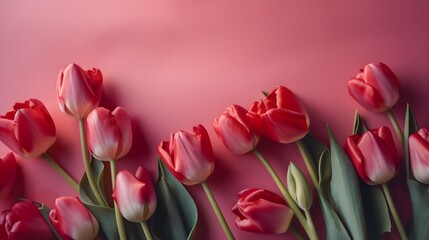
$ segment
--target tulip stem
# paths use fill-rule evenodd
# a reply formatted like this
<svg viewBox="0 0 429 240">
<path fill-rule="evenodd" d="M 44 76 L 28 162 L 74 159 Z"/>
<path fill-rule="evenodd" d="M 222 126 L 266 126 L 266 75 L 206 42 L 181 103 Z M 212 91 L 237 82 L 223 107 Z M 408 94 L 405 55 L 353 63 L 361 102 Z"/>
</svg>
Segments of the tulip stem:
<svg viewBox="0 0 429 240">
<path fill-rule="evenodd" d="M 126 235 L 122 216 L 116 201 L 114 201 L 114 206 L 116 221 L 119 234 L 120 240 L 125 240 L 127 239 Z M 111 160 L 110 163 L 111 171 L 112 189 L 116 188 L 115 187 L 116 177 L 116 162 L 115 160 Z"/>
<path fill-rule="evenodd" d="M 306 166 L 309 173 L 311 179 L 315 188 L 319 189 L 318 178 L 316 172 L 315 167 L 312 161 L 312 158 L 309 152 L 302 142 L 303 141 L 299 140 L 295 142 L 301 154 Z"/>
<path fill-rule="evenodd" d="M 48 154 L 46 153 L 42 154 L 42 155 L 53 168 L 62 176 L 65 180 L 75 191 L 79 192 L 79 186 L 77 182 L 66 172 L 64 170 L 61 166 L 57 165 L 59 164 Z"/>
<path fill-rule="evenodd" d="M 306 218 L 307 218 L 307 222 L 309 227 L 311 231 L 316 232 L 315 228 L 311 214 L 309 210 L 304 210 Z"/>
<path fill-rule="evenodd" d="M 153 238 L 149 228 L 148 227 L 146 222 L 145 221 L 141 221 L 143 222 L 140 222 L 142 228 L 144 232 L 146 239 L 147 240 L 153 240 Z"/>
<path fill-rule="evenodd" d="M 305 238 L 291 223 L 288 230 L 288 231 L 295 236 L 296 239 L 301 240 L 305 240 Z"/>
<path fill-rule="evenodd" d="M 389 209 L 396 225 L 399 233 L 402 240 L 406 240 L 408 239 L 406 233 L 400 220 L 395 206 L 389 189 L 386 183 L 381 185 L 382 190 L 384 193 Z"/>
<path fill-rule="evenodd" d="M 300 223 L 301 224 L 308 235 L 312 240 L 318 239 L 317 234 L 309 228 L 307 221 L 307 220 L 285 187 L 283 183 L 280 178 L 272 167 L 256 148 L 255 147 L 252 151 L 265 167 L 268 171 L 277 185 L 282 194 L 289 206 L 292 210 Z"/>
<path fill-rule="evenodd" d="M 98 204 L 98 205 L 106 207 L 107 205 L 104 201 L 98 188 L 97 187 L 93 173 L 91 167 L 90 159 L 88 151 L 87 142 L 85 131 L 84 121 L 83 117 L 78 119 L 79 125 L 81 143 L 81 147 L 83 159 L 85 170 L 90 186 Z"/>
<path fill-rule="evenodd" d="M 206 181 L 202 181 L 204 182 L 201 182 L 201 186 L 202 186 L 205 192 L 214 211 L 226 235 L 229 240 L 235 240 L 235 238 L 232 233 L 226 221 L 224 216 L 221 211 L 218 204 L 217 203 L 215 198 L 208 185 Z"/>
<path fill-rule="evenodd" d="M 404 145 L 404 135 L 395 116 L 391 110 L 389 109 L 387 112 L 387 114 L 397 134 L 402 144 Z"/>
</svg>

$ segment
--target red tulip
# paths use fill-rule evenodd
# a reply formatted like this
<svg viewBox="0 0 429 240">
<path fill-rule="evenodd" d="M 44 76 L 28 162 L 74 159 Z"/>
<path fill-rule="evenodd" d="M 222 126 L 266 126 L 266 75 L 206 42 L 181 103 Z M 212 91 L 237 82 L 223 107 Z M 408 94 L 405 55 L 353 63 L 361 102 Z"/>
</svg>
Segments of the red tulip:
<svg viewBox="0 0 429 240">
<path fill-rule="evenodd" d="M 26 158 L 33 158 L 39 156 L 50 148 L 56 140 L 56 130 L 53 120 L 43 103 L 36 99 L 31 99 L 22 103 L 16 103 L 13 108 L 13 111 L 8 112 L 5 116 L 0 116 L 0 140 L 14 152 L 19 155 Z"/>
<path fill-rule="evenodd" d="M 10 192 L 11 191 L 15 181 L 15 177 L 17 169 L 17 163 L 15 157 L 12 153 L 8 153 L 2 158 L 0 158 L 0 199 L 1 199 L 7 196 Z"/>
<path fill-rule="evenodd" d="M 417 132 L 410 135 L 409 140 L 409 153 L 411 169 L 415 178 L 420 182 L 425 184 L 429 184 L 429 134 L 428 129 L 422 128 Z"/>
<path fill-rule="evenodd" d="M 399 158 L 394 143 L 392 135 L 388 127 L 382 126 L 381 128 L 368 131 L 362 135 L 354 135 L 347 138 L 346 149 L 353 162 L 356 169 L 362 180 L 371 185 L 384 184 L 393 178 L 397 173 L 399 169 Z"/>
<path fill-rule="evenodd" d="M 141 222 L 146 221 L 154 214 L 156 207 L 156 193 L 149 173 L 144 167 L 139 167 L 134 177 L 130 172 L 123 170 L 118 173 L 116 178 L 116 182 L 113 194 L 114 199 L 118 205 L 120 211 L 127 220 L 133 222 Z"/>
<path fill-rule="evenodd" d="M 171 134 L 170 141 L 165 141 L 161 142 L 158 148 L 158 153 L 165 164 L 176 178 L 184 184 L 187 185 L 193 185 L 205 181 L 212 172 L 214 168 L 214 157 L 212 148 L 208 133 L 202 125 L 198 125 L 193 128 L 194 134 L 183 131 L 179 131 Z"/>
<path fill-rule="evenodd" d="M 10 210 L 4 210 L 0 215 L 0 240 L 7 240 L 8 238 L 6 230 L 6 217 Z"/>
<path fill-rule="evenodd" d="M 8 238 L 2 238 L 0 239 L 19 240 L 48 239 L 53 239 L 53 234 L 49 226 L 33 202 L 29 200 L 25 201 L 16 203 L 11 209 L 4 212 L 2 214 L 0 217 L 0 226 L 4 226 L 5 231 L 7 235 Z M 6 234 L 1 232 L 4 230 L 0 230 L 0 235 L 0 236 Z"/>
<path fill-rule="evenodd" d="M 72 197 L 61 197 L 56 199 L 54 209 L 52 209 L 49 215 L 50 221 L 56 230 L 61 236 L 64 240 L 79 239 L 94 239 L 97 237 L 99 230 L 99 225 L 96 219 L 91 212 L 87 210 L 83 204 L 78 198 Z"/>
<path fill-rule="evenodd" d="M 238 193 L 239 200 L 232 210 L 232 211 L 237 217 L 235 222 L 239 229 L 247 231 L 268 234 L 281 234 L 287 231 L 294 215 L 293 211 L 287 206 L 285 200 L 278 195 L 270 191 L 262 189 L 250 188 L 252 189 L 246 189 Z"/>
<path fill-rule="evenodd" d="M 254 103 L 247 114 L 247 121 L 258 133 L 274 141 L 282 143 L 290 143 L 301 139 L 309 132 L 309 117 L 305 108 L 296 96 L 287 88 L 283 86 L 279 86 L 268 95 L 267 98 Z"/>
<path fill-rule="evenodd" d="M 88 141 L 88 146 L 95 158 L 105 161 L 109 161 L 119 159 L 129 152 L 132 142 L 132 130 L 131 121 L 126 111 L 122 107 L 118 107 L 112 112 L 102 107 L 98 107 L 89 114 L 87 118 L 87 129 L 86 134 Z"/>
<path fill-rule="evenodd" d="M 369 111 L 378 112 L 383 112 L 389 110 L 399 100 L 399 82 L 395 75 L 389 67 L 382 63 L 366 65 L 364 69 L 359 72 L 355 78 L 351 79 L 348 83 L 348 89 L 349 93 L 358 103 Z"/>
<path fill-rule="evenodd" d="M 238 105 L 231 105 L 222 115 L 218 117 L 214 120 L 213 125 L 214 129 L 218 136 L 229 150 L 237 154 L 244 154 L 250 151 L 255 148 L 259 141 L 260 136 L 251 131 L 248 125 L 245 123 L 246 119 L 247 110 L 242 107 Z"/>
<path fill-rule="evenodd" d="M 101 98 L 103 77 L 101 71 L 95 68 L 85 71 L 79 66 L 73 63 L 61 70 L 59 76 L 57 83 L 57 93 L 59 106 L 64 113 L 80 118 L 83 118 L 87 116 L 91 110 L 98 106 Z"/>
</svg>

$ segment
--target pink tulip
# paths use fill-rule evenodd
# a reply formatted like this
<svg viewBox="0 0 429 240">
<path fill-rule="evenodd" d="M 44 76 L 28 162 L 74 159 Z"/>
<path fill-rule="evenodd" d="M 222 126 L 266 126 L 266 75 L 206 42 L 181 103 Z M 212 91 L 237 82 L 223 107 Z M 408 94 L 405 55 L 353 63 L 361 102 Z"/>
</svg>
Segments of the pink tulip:
<svg viewBox="0 0 429 240">
<path fill-rule="evenodd" d="M 1 239 L 18 240 L 48 239 L 53 239 L 53 234 L 49 226 L 33 202 L 28 200 L 16 203 L 11 209 L 4 212 L 0 216 L 0 233 Z M 7 235 L 6 239 L 1 235 Z"/>
<path fill-rule="evenodd" d="M 95 158 L 105 161 L 117 160 L 129 152 L 132 142 L 132 130 L 131 121 L 126 111 L 122 107 L 118 107 L 112 112 L 102 107 L 98 107 L 89 114 L 87 118 L 87 129 L 86 134 L 88 141 L 88 146 Z"/>
<path fill-rule="evenodd" d="M 309 117 L 305 108 L 298 98 L 296 97 L 294 93 L 284 86 L 279 86 L 270 93 L 267 98 L 254 103 L 250 108 L 246 116 L 248 124 L 256 131 L 263 136 L 280 143 L 290 143 L 301 139 L 309 132 Z"/>
<path fill-rule="evenodd" d="M 429 184 L 429 134 L 428 129 L 422 128 L 417 132 L 410 135 L 409 140 L 409 153 L 411 169 L 415 178 L 420 182 L 425 184 Z"/>
<path fill-rule="evenodd" d="M 116 182 L 113 194 L 114 199 L 118 205 L 120 211 L 127 220 L 133 222 L 141 222 L 146 221 L 154 214 L 156 207 L 156 193 L 149 173 L 144 167 L 139 167 L 134 177 L 130 172 L 123 170 L 118 173 L 116 178 Z"/>
<path fill-rule="evenodd" d="M 175 177 L 185 185 L 194 185 L 205 181 L 212 172 L 214 168 L 214 157 L 211 143 L 207 131 L 201 124 L 193 128 L 194 135 L 184 131 L 180 131 L 171 134 L 170 141 L 165 141 L 161 142 L 158 148 L 158 153 L 165 164 Z"/>
<path fill-rule="evenodd" d="M 17 163 L 15 157 L 13 153 L 8 153 L 2 158 L 0 158 L 0 199 L 4 198 L 5 197 L 9 194 L 13 187 L 17 170 Z"/>
<path fill-rule="evenodd" d="M 346 149 L 359 175 L 363 181 L 370 185 L 383 184 L 392 179 L 397 173 L 399 169 L 399 159 L 392 135 L 388 127 L 382 126 L 381 128 L 368 131 L 362 135 L 354 135 L 347 138 Z"/>
<path fill-rule="evenodd" d="M 49 217 L 50 221 L 56 230 L 61 236 L 64 240 L 79 239 L 94 239 L 97 237 L 99 230 L 99 225 L 96 219 L 91 212 L 87 210 L 83 204 L 78 198 L 72 197 L 61 197 L 56 199 L 54 209 L 50 211 Z"/>
<path fill-rule="evenodd" d="M 56 139 L 56 129 L 53 120 L 43 103 L 36 99 L 31 99 L 22 103 L 16 103 L 13 108 L 13 111 L 8 112 L 5 116 L 0 116 L 0 140 L 14 152 L 19 155 L 26 158 L 32 158 L 37 157 L 48 150 L 52 146 Z"/>
<path fill-rule="evenodd" d="M 399 98 L 399 82 L 395 75 L 389 67 L 381 62 L 376 64 L 367 64 L 364 69 L 359 72 L 355 78 L 351 79 L 348 83 L 348 89 L 349 93 L 358 103 L 369 111 L 378 112 L 383 112 L 388 110 L 393 107 Z"/>
<path fill-rule="evenodd" d="M 238 105 L 231 105 L 223 114 L 215 119 L 213 123 L 214 130 L 227 148 L 234 153 L 239 154 L 244 154 L 250 151 L 255 148 L 259 141 L 260 136 L 253 132 L 246 123 L 246 118 L 247 110 L 242 107 Z"/>
<path fill-rule="evenodd" d="M 59 106 L 64 113 L 80 118 L 83 118 L 87 116 L 91 110 L 98 106 L 101 98 L 102 90 L 102 83 L 103 79 L 101 71 L 95 68 L 85 71 L 79 66 L 73 63 L 61 70 L 59 76 L 57 83 L 57 93 Z"/>
<path fill-rule="evenodd" d="M 239 229 L 247 231 L 268 234 L 281 234 L 287 231 L 294 215 L 293 211 L 287 206 L 285 200 L 278 195 L 270 191 L 262 189 L 250 188 L 252 189 L 246 189 L 238 193 L 239 200 L 232 210 L 232 211 L 237 217 L 235 223 Z"/>
</svg>

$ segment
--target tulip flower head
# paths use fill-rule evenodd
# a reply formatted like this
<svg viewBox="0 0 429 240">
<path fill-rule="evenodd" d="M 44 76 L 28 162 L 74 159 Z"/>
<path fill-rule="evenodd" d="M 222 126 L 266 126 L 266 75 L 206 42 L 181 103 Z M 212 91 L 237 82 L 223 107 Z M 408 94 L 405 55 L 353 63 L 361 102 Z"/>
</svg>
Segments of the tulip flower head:
<svg viewBox="0 0 429 240">
<path fill-rule="evenodd" d="M 372 64 L 372 63 L 365 66 L 365 68 L 359 72 L 355 78 L 351 79 L 348 83 L 348 89 L 349 93 L 358 103 L 369 111 L 378 112 L 383 112 L 388 110 L 393 107 L 399 98 L 399 82 L 396 76 L 388 66 L 382 63 Z"/>
<path fill-rule="evenodd" d="M 12 189 L 15 181 L 15 178 L 17 170 L 17 163 L 15 157 L 12 153 L 8 153 L 2 158 L 0 158 L 0 200 L 8 195 Z"/>
<path fill-rule="evenodd" d="M 290 143 L 301 139 L 309 132 L 309 117 L 305 108 L 298 98 L 296 97 L 294 93 L 284 86 L 279 86 L 270 93 L 267 98 L 259 101 L 252 104 L 246 116 L 248 124 L 257 132 L 261 135 L 279 143 Z"/>
<path fill-rule="evenodd" d="M 74 116 L 78 118 L 83 118 L 87 116 L 91 110 L 98 106 L 101 98 L 102 90 L 102 83 L 103 79 L 101 71 L 95 68 L 86 71 L 76 64 L 72 63 L 60 71 L 57 83 L 57 94 L 59 106 L 64 113 Z"/>
<path fill-rule="evenodd" d="M 393 178 L 397 173 L 399 169 L 399 158 L 394 143 L 392 135 L 388 127 L 382 126 L 381 128 L 368 131 L 362 135 L 354 135 L 347 138 L 346 149 L 361 179 L 368 184 L 373 185 L 384 184 Z"/>
<path fill-rule="evenodd" d="M 301 209 L 306 211 L 310 209 L 312 205 L 313 201 L 313 197 L 312 192 L 307 180 L 302 172 L 297 166 L 292 163 L 290 163 L 287 174 L 287 184 L 288 190 L 290 194 L 294 200 Z"/>
<path fill-rule="evenodd" d="M 409 140 L 409 144 L 410 164 L 412 172 L 415 178 L 420 182 L 425 184 L 429 184 L 429 132 L 427 128 L 422 128 L 417 132 L 410 135 Z"/>
<path fill-rule="evenodd" d="M 287 231 L 294 215 L 292 210 L 287 206 L 285 200 L 278 195 L 268 190 L 251 188 L 252 189 L 246 189 L 238 193 L 239 200 L 232 210 L 232 211 L 237 217 L 235 223 L 239 229 L 247 231 L 268 234 L 281 234 Z"/>
<path fill-rule="evenodd" d="M 205 181 L 212 172 L 214 168 L 214 158 L 212 146 L 207 131 L 201 124 L 193 128 L 193 134 L 184 131 L 180 131 L 171 134 L 170 141 L 165 141 L 161 142 L 158 148 L 158 152 L 163 162 L 177 179 L 186 185 L 194 185 Z"/>
<path fill-rule="evenodd" d="M 11 111 L 4 116 L 0 116 L 0 140 L 15 153 L 20 156 L 27 158 L 32 158 L 37 157 L 46 152 L 54 143 L 56 139 L 56 129 L 52 118 L 42 102 L 36 99 L 31 99 L 21 103 L 16 103 Z"/>
</svg>

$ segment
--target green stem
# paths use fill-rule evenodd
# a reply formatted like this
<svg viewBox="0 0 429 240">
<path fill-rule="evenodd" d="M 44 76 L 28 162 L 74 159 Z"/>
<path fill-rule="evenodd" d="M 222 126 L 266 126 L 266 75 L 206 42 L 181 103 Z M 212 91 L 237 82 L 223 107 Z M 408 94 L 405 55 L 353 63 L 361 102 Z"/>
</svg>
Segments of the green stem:
<svg viewBox="0 0 429 240">
<path fill-rule="evenodd" d="M 387 184 L 382 184 L 381 186 L 382 190 L 384 193 L 389 209 L 392 216 L 397 227 L 399 233 L 402 240 L 406 240 L 408 239 L 406 233 L 400 220 L 398 214 L 388 187 Z"/>
<path fill-rule="evenodd" d="M 84 119 L 82 118 L 78 118 L 80 134 L 81 143 L 81 147 L 84 165 L 89 184 L 98 204 L 99 205 L 103 206 L 107 206 L 102 197 L 100 192 L 97 187 L 93 173 L 91 167 L 90 159 L 88 150 L 86 137 L 85 130 Z"/>
<path fill-rule="evenodd" d="M 256 148 L 252 150 L 252 151 L 265 167 L 266 168 L 277 185 L 280 191 L 284 197 L 290 208 L 291 208 L 295 215 L 298 220 L 303 227 L 310 239 L 318 239 L 317 234 L 310 229 L 307 223 L 307 219 L 306 219 L 297 205 L 285 187 L 283 183 L 280 178 L 272 167 Z"/>
<path fill-rule="evenodd" d="M 309 210 L 305 210 L 304 213 L 305 211 L 305 217 L 306 215 L 308 225 L 311 231 L 316 232 L 316 231 L 313 221 L 311 214 Z"/>
<path fill-rule="evenodd" d="M 312 158 L 309 152 L 300 139 L 299 141 L 296 141 L 297 146 L 301 154 L 306 166 L 309 173 L 311 179 L 315 188 L 319 189 L 318 178 L 316 172 L 316 170 L 312 161 Z"/>
<path fill-rule="evenodd" d="M 153 240 L 153 238 L 151 234 L 150 229 L 148 227 L 146 222 L 144 221 L 142 222 L 140 222 L 142 228 L 144 232 L 146 239 L 147 240 Z"/>
<path fill-rule="evenodd" d="M 296 239 L 301 240 L 305 240 L 305 238 L 291 223 L 288 230 L 288 231 L 295 236 Z"/>
<path fill-rule="evenodd" d="M 127 239 L 123 221 L 123 218 L 120 212 L 117 204 L 115 200 L 114 202 L 114 206 L 116 221 L 119 234 L 120 240 L 125 240 Z M 112 189 L 114 189 L 116 180 L 116 163 L 115 159 L 110 161 L 111 171 Z"/>
<path fill-rule="evenodd" d="M 73 189 L 77 192 L 79 192 L 79 186 L 77 182 L 66 172 L 60 167 L 57 163 L 49 154 L 45 153 L 41 155 L 45 158 L 51 166 L 52 167 L 58 172 Z"/>
<path fill-rule="evenodd" d="M 228 239 L 229 240 L 235 240 L 235 238 L 232 233 L 220 209 L 209 187 L 206 182 L 207 181 L 203 181 L 201 184 L 205 192 L 214 211 Z"/>
<path fill-rule="evenodd" d="M 390 109 L 387 112 L 387 113 L 392 124 L 402 144 L 404 144 L 404 135 L 398 122 L 396 118 Z"/>
</svg>

